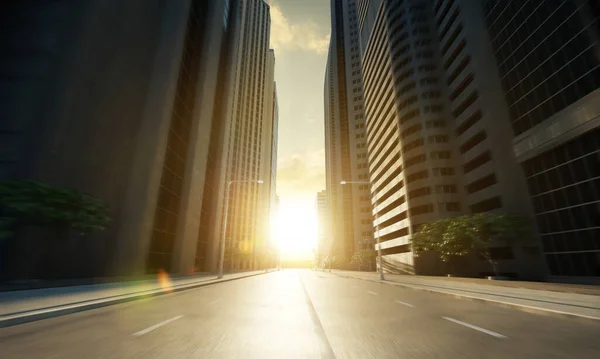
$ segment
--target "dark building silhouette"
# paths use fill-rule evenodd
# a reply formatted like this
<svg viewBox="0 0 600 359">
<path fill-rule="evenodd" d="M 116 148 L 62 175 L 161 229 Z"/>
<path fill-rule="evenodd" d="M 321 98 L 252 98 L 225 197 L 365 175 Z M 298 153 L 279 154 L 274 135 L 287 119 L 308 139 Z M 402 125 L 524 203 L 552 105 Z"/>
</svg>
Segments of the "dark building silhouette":
<svg viewBox="0 0 600 359">
<path fill-rule="evenodd" d="M 80 277 L 153 273 L 161 269 L 175 274 L 211 269 L 205 258 L 216 255 L 216 240 L 196 251 L 199 241 L 199 226 L 211 133 L 221 122 L 215 118 L 215 102 L 219 104 L 219 70 L 223 65 L 222 45 L 226 33 L 229 15 L 228 1 L 204 0 L 177 1 L 115 0 L 65 1 L 25 0 L 3 2 L 0 6 L 0 180 L 28 178 L 82 191 L 99 198 L 108 206 L 113 221 L 107 230 L 84 237 L 74 235 L 51 243 L 49 234 L 38 231 L 4 241 L 0 250 L 3 278 Z"/>
<path fill-rule="evenodd" d="M 514 136 L 514 150 L 526 176 L 547 263 L 551 276 L 587 277 L 600 277 L 600 2 L 592 0 L 509 2 L 488 0 L 482 2 L 492 46 L 497 62 Z"/>
</svg>

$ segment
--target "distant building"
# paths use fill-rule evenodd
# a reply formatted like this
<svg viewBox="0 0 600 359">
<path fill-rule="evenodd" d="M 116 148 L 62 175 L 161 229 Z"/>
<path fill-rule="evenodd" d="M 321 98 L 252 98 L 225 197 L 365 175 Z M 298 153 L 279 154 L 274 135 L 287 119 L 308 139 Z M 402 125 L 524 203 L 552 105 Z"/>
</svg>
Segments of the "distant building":
<svg viewBox="0 0 600 359">
<path fill-rule="evenodd" d="M 318 237 L 317 258 L 322 262 L 330 253 L 332 241 L 330 236 L 331 226 L 329 218 L 330 213 L 328 203 L 328 197 L 326 191 L 324 190 L 317 193 L 316 204 L 318 220 Z"/>
<path fill-rule="evenodd" d="M 277 155 L 273 152 L 276 133 L 276 99 L 274 78 L 275 52 L 269 49 L 270 25 L 270 7 L 262 0 L 243 0 L 231 2 L 230 22 L 225 49 L 228 67 L 222 74 L 226 97 L 220 108 L 223 124 L 217 137 L 222 141 L 211 149 L 209 166 L 212 170 L 210 184 L 206 189 L 215 199 L 204 203 L 200 239 L 221 238 L 225 207 L 225 189 L 228 182 L 233 181 L 229 198 L 226 240 L 226 250 L 229 254 L 225 262 L 225 269 L 247 269 L 264 265 L 257 255 L 265 251 L 268 245 L 270 212 L 274 188 L 273 162 Z M 207 268 L 217 267 L 216 256 L 212 255 Z M 218 250 L 217 246 L 209 248 L 209 252 Z M 257 184 L 258 179 L 264 184 Z"/>
</svg>

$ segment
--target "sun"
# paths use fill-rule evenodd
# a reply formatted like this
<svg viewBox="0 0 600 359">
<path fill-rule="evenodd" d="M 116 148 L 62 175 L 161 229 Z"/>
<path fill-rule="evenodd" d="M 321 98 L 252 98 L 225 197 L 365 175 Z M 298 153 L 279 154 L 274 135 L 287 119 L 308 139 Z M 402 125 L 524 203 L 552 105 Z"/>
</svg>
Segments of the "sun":
<svg viewBox="0 0 600 359">
<path fill-rule="evenodd" d="M 278 245 L 282 259 L 313 259 L 315 250 L 317 243 L 318 226 L 316 209 L 314 204 L 314 200 L 300 199 L 288 199 L 282 198 L 277 213 L 273 213 L 272 228 L 272 234 Z"/>
</svg>

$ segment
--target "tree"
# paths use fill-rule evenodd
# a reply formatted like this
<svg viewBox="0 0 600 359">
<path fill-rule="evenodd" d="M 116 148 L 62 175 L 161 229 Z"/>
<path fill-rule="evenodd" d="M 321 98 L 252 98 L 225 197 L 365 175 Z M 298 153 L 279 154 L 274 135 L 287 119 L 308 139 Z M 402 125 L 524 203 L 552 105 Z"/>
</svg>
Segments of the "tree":
<svg viewBox="0 0 600 359">
<path fill-rule="evenodd" d="M 361 249 L 357 251 L 356 251 L 351 258 L 351 263 L 357 265 L 360 271 L 362 266 L 367 265 L 370 267 L 373 262 L 375 261 L 376 255 L 374 250 L 372 249 Z"/>
<path fill-rule="evenodd" d="M 345 267 L 345 266 L 349 264 L 350 260 L 345 254 L 335 255 L 335 260 L 337 267 L 341 269 Z"/>
<path fill-rule="evenodd" d="M 368 265 L 370 270 L 372 270 L 372 265 L 376 260 L 377 255 L 374 248 L 375 240 L 372 238 L 366 238 L 360 242 L 367 245 L 367 248 L 357 250 L 350 259 L 350 262 L 357 265 L 360 271 L 363 265 Z"/>
<path fill-rule="evenodd" d="M 490 243 L 495 240 L 509 242 L 530 240 L 532 236 L 531 225 L 530 221 L 526 218 L 517 215 L 484 213 L 472 215 L 470 219 L 471 236 L 474 238 L 474 244 L 476 249 L 482 257 L 489 262 L 495 275 L 498 275 L 497 266 L 497 262 L 491 252 Z"/>
<path fill-rule="evenodd" d="M 364 256 L 362 252 L 362 250 L 357 250 L 359 251 L 354 252 L 350 260 L 351 264 L 354 264 L 358 266 L 358 270 L 360 271 L 361 267 L 365 261 Z"/>
<path fill-rule="evenodd" d="M 12 219 L 8 218 L 0 218 L 0 241 L 4 238 L 9 238 L 12 234 L 12 233 L 10 229 L 12 221 Z"/>
<path fill-rule="evenodd" d="M 337 256 L 333 256 L 329 255 L 325 258 L 325 264 L 329 269 L 330 272 L 331 270 L 331 268 L 335 268 L 339 263 Z"/>
<path fill-rule="evenodd" d="M 78 191 L 69 189 L 58 188 L 39 182 L 28 180 L 17 180 L 0 183 L 0 237 L 10 237 L 16 229 L 31 226 L 37 226 L 55 229 L 62 236 L 71 229 L 82 235 L 95 231 L 105 229 L 110 221 L 108 210 L 98 199 Z"/>
<path fill-rule="evenodd" d="M 490 263 L 495 274 L 497 275 L 497 263 L 492 255 L 490 245 L 495 240 L 514 241 L 531 239 L 531 224 L 526 218 L 520 216 L 507 214 L 479 213 L 478 214 L 468 215 L 445 219 L 425 224 L 412 238 L 412 245 L 415 256 L 426 251 L 436 251 L 442 261 L 447 262 L 456 257 L 466 256 L 474 252 L 478 253 Z"/>
<path fill-rule="evenodd" d="M 441 259 L 446 262 L 450 257 L 456 255 L 456 250 L 444 247 L 440 245 L 440 242 L 445 240 L 445 237 L 452 222 L 451 218 L 427 223 L 422 226 L 418 232 L 413 235 L 412 240 L 412 247 L 416 257 L 422 252 L 431 251 L 438 251 Z"/>
<path fill-rule="evenodd" d="M 325 259 L 326 261 L 326 257 L 325 255 L 321 253 L 317 253 L 315 261 L 315 265 L 316 269 L 319 269 L 324 270 L 326 264 Z"/>
<path fill-rule="evenodd" d="M 39 182 L 28 180 L 14 180 L 0 183 L 0 239 L 2 246 L 0 250 L 18 254 L 9 256 L 0 252 L 0 259 L 7 261 L 10 275 L 22 278 L 30 278 L 30 276 L 51 277 L 57 274 L 56 269 L 61 267 L 61 262 L 56 260 L 58 254 L 64 250 L 63 241 L 69 238 L 72 233 L 82 235 L 105 229 L 111 221 L 107 208 L 96 198 L 75 190 L 55 187 Z M 40 236 L 46 239 L 29 248 L 25 240 Z"/>
</svg>

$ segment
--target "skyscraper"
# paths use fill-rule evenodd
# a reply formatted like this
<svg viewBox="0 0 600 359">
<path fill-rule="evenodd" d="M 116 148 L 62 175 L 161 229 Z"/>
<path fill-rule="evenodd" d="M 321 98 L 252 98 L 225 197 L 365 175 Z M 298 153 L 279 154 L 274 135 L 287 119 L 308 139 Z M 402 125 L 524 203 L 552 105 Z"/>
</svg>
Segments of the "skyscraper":
<svg viewBox="0 0 600 359">
<path fill-rule="evenodd" d="M 511 134 L 507 123 L 508 113 L 506 105 L 498 100 L 501 90 L 480 4 L 468 1 L 376 0 L 358 1 L 360 44 L 362 61 L 370 176 L 376 232 L 381 242 L 386 266 L 389 270 L 411 273 L 443 274 L 445 270 L 435 256 L 425 255 L 415 260 L 410 247 L 411 237 L 424 223 L 461 214 L 493 211 L 531 216 L 531 206 L 522 194 L 526 189 L 524 177 L 511 151 Z M 493 243 L 491 251 L 503 273 L 525 277 L 543 277 L 543 267 L 535 241 L 524 246 Z M 474 255 L 459 266 L 466 274 L 489 274 L 491 269 Z"/>
<path fill-rule="evenodd" d="M 410 247 L 410 238 L 420 225 L 461 211 L 460 197 L 456 172 L 456 159 L 452 152 L 452 138 L 447 130 L 448 112 L 443 95 L 443 87 L 440 80 L 441 73 L 436 51 L 437 43 L 433 30 L 430 6 L 424 2 L 393 2 L 372 1 L 361 4 L 360 23 L 364 86 L 369 150 L 369 164 L 374 202 L 375 226 L 389 269 L 415 273 L 415 266 Z M 419 273 L 429 273 L 437 269 L 430 264 L 419 267 Z"/>
<path fill-rule="evenodd" d="M 600 35 L 600 5 L 596 0 L 584 1 L 537 1 L 521 2 L 483 1 L 483 8 L 493 51 L 497 64 L 513 134 L 514 151 L 527 177 L 529 192 L 550 273 L 555 276 L 599 277 L 600 273 Z"/>
<path fill-rule="evenodd" d="M 213 172 L 211 178 L 211 190 L 216 200 L 204 204 L 200 238 L 220 238 L 224 222 L 224 210 L 228 208 L 228 217 L 226 239 L 226 268 L 246 269 L 259 265 L 258 253 L 264 252 L 267 241 L 272 193 L 273 136 L 275 136 L 274 52 L 269 49 L 270 21 L 269 6 L 262 0 L 240 0 L 231 2 L 228 35 L 224 50 L 229 66 L 223 75 L 225 85 L 224 90 L 225 98 L 220 107 L 223 122 L 218 137 L 222 142 L 213 147 L 211 155 Z M 231 181 L 231 192 L 226 206 L 225 191 Z M 206 265 L 211 268 L 216 267 L 215 256 L 210 256 L 211 262 Z M 209 252 L 216 253 L 219 245 L 208 248 Z M 258 180 L 264 181 L 259 185 Z"/>
<path fill-rule="evenodd" d="M 465 214 L 491 211 L 516 214 L 531 218 L 533 213 L 532 204 L 522 195 L 527 192 L 525 177 L 512 150 L 512 135 L 507 104 L 503 99 L 501 83 L 489 36 L 486 27 L 482 4 L 466 0 L 442 0 L 433 3 L 433 10 L 443 75 L 440 80 L 446 87 L 445 92 L 450 112 L 449 130 L 455 137 L 457 168 L 460 180 L 460 191 Z M 500 270 L 528 277 L 542 277 L 546 274 L 544 261 L 540 253 L 540 243 L 536 238 L 518 245 L 494 244 L 490 252 L 502 263 Z M 483 260 L 476 272 L 483 272 L 486 264 Z"/>
<path fill-rule="evenodd" d="M 278 145 L 279 114 L 278 97 L 277 92 L 277 88 L 276 83 L 274 83 L 273 90 L 273 120 L 271 142 L 271 166 L 270 170 L 271 182 L 271 186 L 270 190 L 271 194 L 271 205 L 274 210 L 278 206 L 276 180 L 277 175 Z M 274 213 L 273 209 L 271 212 Z"/>
<path fill-rule="evenodd" d="M 324 85 L 326 174 L 326 191 L 329 205 L 332 243 L 331 254 L 350 258 L 355 251 L 368 245 L 365 241 L 373 238 L 368 179 L 366 141 L 359 45 L 357 28 L 358 24 L 355 0 L 331 0 L 332 30 Z M 340 181 L 347 181 L 347 185 L 341 185 Z"/>
<path fill-rule="evenodd" d="M 3 261 L 9 268 L 3 272 L 26 278 L 45 277 L 122 275 L 151 273 L 161 270 L 178 273 L 194 271 L 194 255 L 197 243 L 200 207 L 203 200 L 207 158 L 211 132 L 214 124 L 213 105 L 219 97 L 218 71 L 222 64 L 221 46 L 228 26 L 228 2 L 211 0 L 177 1 L 92 1 L 81 2 L 11 2 L 2 5 L 1 19 L 5 29 L 0 36 L 2 70 L 7 74 L 1 79 L 2 102 L 0 179 L 30 178 L 61 187 L 73 188 L 96 196 L 107 205 L 113 221 L 107 230 L 82 238 L 65 238 L 48 250 L 46 234 L 24 235 L 18 240 L 5 240 L 2 255 L 15 261 Z"/>
<path fill-rule="evenodd" d="M 97 197 L 108 206 L 112 221 L 107 230 L 81 239 L 66 239 L 49 251 L 44 235 L 23 235 L 17 240 L 4 241 L 0 253 L 5 257 L 3 273 L 13 273 L 22 278 L 41 277 L 127 275 L 158 272 L 185 273 L 216 270 L 217 264 L 225 185 L 231 179 L 264 180 L 260 190 L 255 183 L 236 183 L 231 198 L 229 235 L 236 238 L 245 257 L 244 268 L 265 260 L 256 254 L 268 243 L 270 213 L 273 202 L 277 120 L 274 78 L 274 53 L 268 51 L 269 27 L 269 7 L 261 0 L 236 1 L 198 0 L 187 1 L 127 2 L 93 0 L 79 3 L 31 2 L 11 2 L 3 6 L 2 19 L 6 29 L 0 36 L 2 70 L 8 73 L 0 81 L 3 92 L 1 130 L 0 179 L 35 179 L 57 186 L 77 189 Z"/>
</svg>

